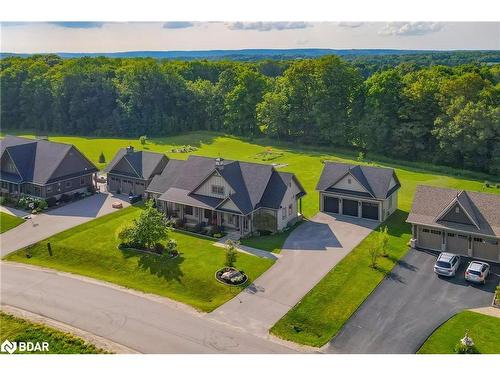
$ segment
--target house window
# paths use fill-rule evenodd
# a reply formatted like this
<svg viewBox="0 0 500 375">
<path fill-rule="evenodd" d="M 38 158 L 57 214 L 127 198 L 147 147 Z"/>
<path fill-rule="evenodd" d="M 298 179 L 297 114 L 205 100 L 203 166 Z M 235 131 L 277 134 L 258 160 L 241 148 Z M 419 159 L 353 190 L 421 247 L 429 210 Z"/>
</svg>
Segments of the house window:
<svg viewBox="0 0 500 375">
<path fill-rule="evenodd" d="M 429 231 L 430 230 L 425 228 L 423 229 L 422 230 L 423 233 L 428 233 Z"/>
<path fill-rule="evenodd" d="M 291 216 L 292 214 L 293 207 L 291 203 L 288 208 L 288 215 Z"/>
<path fill-rule="evenodd" d="M 474 237 L 474 241 L 476 242 L 480 242 L 481 243 L 485 241 L 481 238 L 475 237 Z"/>
<path fill-rule="evenodd" d="M 3 181 L 1 182 L 1 186 L 3 189 L 7 189 L 8 188 L 7 184 L 8 183 Z"/>
<path fill-rule="evenodd" d="M 47 186 L 46 188 L 46 192 L 49 193 L 53 192 L 52 191 L 52 186 Z"/>
<path fill-rule="evenodd" d="M 72 182 L 70 181 L 66 181 L 65 186 L 67 188 L 73 187 L 72 186 Z"/>
<path fill-rule="evenodd" d="M 206 209 L 204 209 L 204 218 L 209 219 L 212 217 L 211 211 Z"/>
<path fill-rule="evenodd" d="M 282 219 L 285 219 L 286 217 L 286 208 L 282 208 Z"/>
<path fill-rule="evenodd" d="M 80 185 L 85 185 L 85 177 L 81 177 L 80 180 Z"/>
<path fill-rule="evenodd" d="M 460 209 L 457 205 L 455 208 L 455 213 L 458 214 L 460 213 Z"/>
<path fill-rule="evenodd" d="M 193 207 L 191 206 L 185 206 L 185 214 L 189 215 L 193 215 Z"/>
<path fill-rule="evenodd" d="M 246 232 L 249 228 L 249 222 L 248 218 L 244 218 L 243 221 L 243 228 Z"/>
<path fill-rule="evenodd" d="M 347 182 L 348 180 L 348 184 L 351 184 L 351 178 L 348 178 Z"/>
<path fill-rule="evenodd" d="M 437 235 L 441 235 L 441 231 L 435 230 L 430 230 L 431 233 Z"/>
<path fill-rule="evenodd" d="M 469 238 L 465 235 L 460 235 L 459 233 L 458 238 L 465 239 Z"/>
<path fill-rule="evenodd" d="M 211 188 L 212 193 L 215 194 L 220 195 L 224 195 L 224 187 L 219 185 L 212 185 Z"/>
<path fill-rule="evenodd" d="M 455 234 L 453 233 L 447 233 L 447 236 L 450 237 L 455 237 Z"/>
<path fill-rule="evenodd" d="M 392 194 L 389 198 L 389 209 L 391 209 L 393 204 L 393 198 Z"/>
<path fill-rule="evenodd" d="M 200 208 L 196 207 L 194 209 L 194 216 L 197 217 L 199 216 L 199 209 Z"/>
</svg>

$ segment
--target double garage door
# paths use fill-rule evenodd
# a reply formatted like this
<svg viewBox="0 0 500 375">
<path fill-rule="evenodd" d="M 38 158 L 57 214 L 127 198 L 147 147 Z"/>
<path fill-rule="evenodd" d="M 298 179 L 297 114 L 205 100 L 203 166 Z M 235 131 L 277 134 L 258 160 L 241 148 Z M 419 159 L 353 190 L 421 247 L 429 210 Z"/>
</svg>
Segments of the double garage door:
<svg viewBox="0 0 500 375">
<path fill-rule="evenodd" d="M 361 217 L 375 220 L 379 220 L 379 203 L 361 202 Z M 346 199 L 342 199 L 342 214 L 344 215 L 358 217 L 359 202 L 356 200 Z M 340 213 L 340 205 L 339 198 L 330 196 L 324 196 L 323 206 L 323 210 L 328 213 Z"/>
</svg>

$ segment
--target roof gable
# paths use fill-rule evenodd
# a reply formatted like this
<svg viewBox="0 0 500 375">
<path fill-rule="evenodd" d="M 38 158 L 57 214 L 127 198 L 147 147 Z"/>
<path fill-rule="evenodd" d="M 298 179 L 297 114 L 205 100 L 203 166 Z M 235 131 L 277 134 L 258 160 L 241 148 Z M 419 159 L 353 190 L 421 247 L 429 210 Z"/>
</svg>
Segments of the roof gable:
<svg viewBox="0 0 500 375">
<path fill-rule="evenodd" d="M 408 217 L 407 222 L 443 228 L 448 228 L 473 233 L 477 233 L 500 238 L 500 195 L 474 192 L 468 191 L 463 196 L 461 191 L 453 189 L 441 188 L 422 185 L 418 185 L 413 200 L 413 205 Z M 453 208 L 458 202 L 461 209 L 469 214 L 468 219 L 476 222 L 477 226 L 475 225 L 465 224 L 454 221 L 439 220 L 440 217 L 445 217 L 449 210 Z"/>
<path fill-rule="evenodd" d="M 325 162 L 322 173 L 318 182 L 316 189 L 320 191 L 326 191 L 331 188 L 335 189 L 334 185 L 341 180 L 348 174 L 352 176 L 367 192 L 362 192 L 358 190 L 347 189 L 339 189 L 340 191 L 353 192 L 357 195 L 362 194 L 373 197 L 377 199 L 385 199 L 401 186 L 393 169 L 389 168 L 358 165 L 334 162 Z M 391 186 L 391 183 L 394 178 L 395 184 Z"/>
<path fill-rule="evenodd" d="M 471 203 L 465 191 L 461 191 L 450 203 L 447 207 L 441 211 L 441 212 L 436 218 L 436 222 L 440 221 L 455 222 L 460 224 L 471 225 L 475 226 L 478 229 L 480 229 L 477 218 Z"/>
<path fill-rule="evenodd" d="M 93 172 L 97 171 L 94 165 L 83 156 L 83 154 L 74 147 L 71 147 L 68 151 L 65 156 L 60 163 L 55 169 L 47 181 L 54 180 L 66 176 L 83 171 Z"/>
<path fill-rule="evenodd" d="M 368 188 L 358 181 L 359 175 L 355 178 L 354 174 L 349 171 L 329 188 L 343 189 L 341 190 L 348 190 L 367 193 L 373 196 L 371 192 Z M 362 178 L 363 181 L 367 179 Z"/>
</svg>

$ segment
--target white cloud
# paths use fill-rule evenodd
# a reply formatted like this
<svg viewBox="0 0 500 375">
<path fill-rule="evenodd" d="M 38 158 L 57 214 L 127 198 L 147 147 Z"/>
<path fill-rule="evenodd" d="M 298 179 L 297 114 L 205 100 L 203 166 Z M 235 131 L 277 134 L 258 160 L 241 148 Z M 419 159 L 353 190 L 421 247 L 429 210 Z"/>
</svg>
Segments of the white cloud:
<svg viewBox="0 0 500 375">
<path fill-rule="evenodd" d="M 444 26 L 442 23 L 436 22 L 391 22 L 393 23 L 388 23 L 381 29 L 378 32 L 379 35 L 390 36 L 412 36 L 423 35 L 432 33 L 440 31 Z"/>
<path fill-rule="evenodd" d="M 163 28 L 170 29 L 175 29 L 190 28 L 195 26 L 196 25 L 192 22 L 184 21 L 169 21 L 171 22 L 166 22 L 163 24 Z"/>
<path fill-rule="evenodd" d="M 338 26 L 342 27 L 351 28 L 356 28 L 360 27 L 364 25 L 364 22 L 340 22 L 339 21 Z"/>
<path fill-rule="evenodd" d="M 275 30 L 282 31 L 280 30 L 300 29 L 304 29 L 312 26 L 312 24 L 304 22 L 234 22 L 227 24 L 229 29 L 234 30 L 245 30 L 268 31 Z"/>
</svg>

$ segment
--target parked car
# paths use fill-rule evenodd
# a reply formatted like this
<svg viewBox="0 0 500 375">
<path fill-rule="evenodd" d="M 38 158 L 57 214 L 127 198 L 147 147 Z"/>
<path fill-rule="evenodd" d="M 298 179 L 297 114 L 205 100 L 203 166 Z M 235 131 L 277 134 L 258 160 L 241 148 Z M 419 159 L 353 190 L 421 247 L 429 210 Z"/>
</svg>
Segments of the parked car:
<svg viewBox="0 0 500 375">
<path fill-rule="evenodd" d="M 490 267 L 488 263 L 477 261 L 473 261 L 469 263 L 469 264 L 465 272 L 465 280 L 472 282 L 485 284 L 488 275 L 490 270 Z"/>
<path fill-rule="evenodd" d="M 137 202 L 141 200 L 142 200 L 142 196 L 140 195 L 136 195 L 130 194 L 128 198 L 130 203 L 132 204 Z"/>
<path fill-rule="evenodd" d="M 436 261 L 434 267 L 434 272 L 440 275 L 445 276 L 451 277 L 455 276 L 456 272 L 459 267 L 460 263 L 460 256 L 450 253 L 443 252 L 439 256 Z"/>
</svg>

